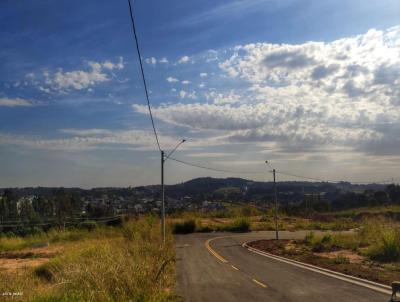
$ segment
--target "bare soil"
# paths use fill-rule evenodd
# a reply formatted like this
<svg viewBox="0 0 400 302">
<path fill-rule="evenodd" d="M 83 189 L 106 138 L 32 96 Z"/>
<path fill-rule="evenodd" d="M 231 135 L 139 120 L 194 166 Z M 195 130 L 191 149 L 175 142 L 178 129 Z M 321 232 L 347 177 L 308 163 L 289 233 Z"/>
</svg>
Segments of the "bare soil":
<svg viewBox="0 0 400 302">
<path fill-rule="evenodd" d="M 61 252 L 61 246 L 44 246 L 46 247 L 24 249 L 20 251 L 10 252 L 4 252 L 0 253 L 0 270 L 3 270 L 11 272 L 18 270 L 18 269 L 31 268 L 35 267 L 47 262 Z"/>
</svg>

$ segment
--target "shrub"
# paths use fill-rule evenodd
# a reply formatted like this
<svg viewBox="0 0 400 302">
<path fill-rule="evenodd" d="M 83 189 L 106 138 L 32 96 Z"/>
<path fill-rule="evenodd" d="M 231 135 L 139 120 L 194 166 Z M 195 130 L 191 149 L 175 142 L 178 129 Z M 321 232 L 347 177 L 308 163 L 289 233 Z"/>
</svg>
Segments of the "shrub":
<svg viewBox="0 0 400 302">
<path fill-rule="evenodd" d="M 181 222 L 178 222 L 173 225 L 173 233 L 176 234 L 184 234 L 193 233 L 196 229 L 196 221 L 193 219 L 187 219 Z"/>
<path fill-rule="evenodd" d="M 306 235 L 304 239 L 304 242 L 305 244 L 310 246 L 311 245 L 314 243 L 315 239 L 315 234 L 314 232 L 310 232 L 307 234 Z"/>
<path fill-rule="evenodd" d="M 400 235 L 394 230 L 390 230 L 388 229 L 381 233 L 379 241 L 372 246 L 369 251 L 369 255 L 371 259 L 383 262 L 389 262 L 396 261 L 400 260 Z"/>
<path fill-rule="evenodd" d="M 229 225 L 224 228 L 226 231 L 237 232 L 249 232 L 251 228 L 250 226 L 251 226 L 250 220 L 246 218 L 237 218 Z"/>
<path fill-rule="evenodd" d="M 215 231 L 214 230 L 211 226 L 207 225 L 205 226 L 201 226 L 197 227 L 196 231 L 197 229 L 197 232 L 207 233 Z"/>
<path fill-rule="evenodd" d="M 34 269 L 34 271 L 35 275 L 44 280 L 49 281 L 49 282 L 54 280 L 54 275 L 49 265 L 45 264 L 43 264 Z"/>
<path fill-rule="evenodd" d="M 342 256 L 338 256 L 333 260 L 335 264 L 349 264 L 350 262 L 348 258 Z"/>
</svg>

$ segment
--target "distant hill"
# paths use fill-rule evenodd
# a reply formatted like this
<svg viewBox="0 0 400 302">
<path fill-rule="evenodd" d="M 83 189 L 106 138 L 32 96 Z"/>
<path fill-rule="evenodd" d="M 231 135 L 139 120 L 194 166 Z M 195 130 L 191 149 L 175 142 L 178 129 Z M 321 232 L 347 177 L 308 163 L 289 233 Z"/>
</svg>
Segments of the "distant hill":
<svg viewBox="0 0 400 302">
<path fill-rule="evenodd" d="M 210 200 L 264 203 L 273 200 L 274 193 L 272 182 L 264 182 L 256 181 L 240 178 L 221 178 L 203 177 L 194 179 L 178 184 L 166 186 L 166 194 L 167 198 L 177 200 L 187 198 L 194 202 L 201 202 L 205 200 Z M 339 196 L 345 193 L 362 193 L 367 190 L 380 191 L 384 191 L 386 186 L 378 184 L 353 184 L 346 182 L 337 183 L 292 181 L 277 181 L 277 188 L 279 199 L 281 203 L 297 202 L 304 199 L 306 195 L 313 195 L 317 194 L 330 202 L 337 200 Z M 148 198 L 153 199 L 160 199 L 160 185 L 147 185 L 149 186 L 130 187 L 126 188 L 110 187 L 88 189 L 72 188 L 52 188 L 44 187 L 10 188 L 14 193 L 20 196 L 35 195 L 50 196 L 61 190 L 66 193 L 78 196 L 99 198 L 105 195 L 118 198 L 120 197 L 134 199 Z M 0 195 L 4 189 L 0 189 Z"/>
</svg>

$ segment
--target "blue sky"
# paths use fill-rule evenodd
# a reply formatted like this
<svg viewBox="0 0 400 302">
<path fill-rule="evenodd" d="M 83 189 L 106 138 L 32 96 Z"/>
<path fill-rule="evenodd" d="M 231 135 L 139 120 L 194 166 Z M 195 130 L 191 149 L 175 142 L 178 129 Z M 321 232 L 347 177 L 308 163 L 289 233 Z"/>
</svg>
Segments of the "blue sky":
<svg viewBox="0 0 400 302">
<path fill-rule="evenodd" d="M 199 176 L 239 176 L 262 180 L 269 178 L 262 163 L 267 158 L 280 170 L 313 177 L 359 181 L 372 181 L 399 177 L 400 141 L 397 134 L 400 129 L 400 26 L 400 5 L 398 1 L 301 1 L 297 0 L 207 1 L 147 1 L 135 0 L 133 5 L 151 100 L 163 148 L 170 149 L 183 137 L 189 139 L 176 154 L 177 158 L 200 164 L 237 171 L 232 174 L 212 173 L 168 162 L 167 183 L 175 183 Z M 0 186 L 123 186 L 159 183 L 159 157 L 151 131 L 131 30 L 127 0 L 110 1 L 1 1 L 0 6 L 0 155 L 2 160 Z M 251 175 L 239 171 L 253 171 L 258 173 Z"/>
</svg>

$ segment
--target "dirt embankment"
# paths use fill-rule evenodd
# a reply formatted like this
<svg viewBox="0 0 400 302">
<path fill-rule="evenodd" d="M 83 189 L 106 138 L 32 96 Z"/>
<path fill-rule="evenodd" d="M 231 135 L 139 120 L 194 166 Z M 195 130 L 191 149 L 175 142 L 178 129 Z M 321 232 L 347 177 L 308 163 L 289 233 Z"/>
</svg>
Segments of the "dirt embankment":
<svg viewBox="0 0 400 302">
<path fill-rule="evenodd" d="M 351 250 L 338 249 L 330 252 L 314 252 L 301 241 L 291 240 L 259 240 L 248 243 L 252 247 L 266 252 L 317 266 L 361 278 L 389 285 L 395 280 L 400 279 L 400 263 L 389 263 L 385 264 L 374 262 L 363 256 Z"/>
</svg>

